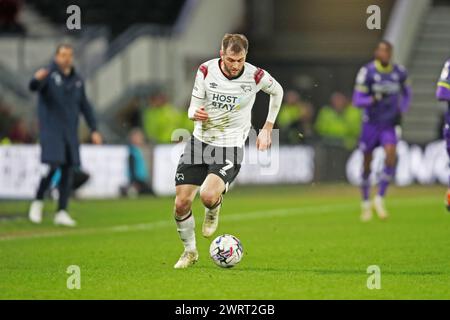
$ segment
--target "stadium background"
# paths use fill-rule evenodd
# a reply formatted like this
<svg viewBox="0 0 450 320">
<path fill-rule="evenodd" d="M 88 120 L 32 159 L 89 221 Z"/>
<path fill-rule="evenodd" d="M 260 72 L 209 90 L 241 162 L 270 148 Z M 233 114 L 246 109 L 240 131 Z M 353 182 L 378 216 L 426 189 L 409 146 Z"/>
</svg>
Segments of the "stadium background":
<svg viewBox="0 0 450 320">
<path fill-rule="evenodd" d="M 299 1 L 277 0 L 204 0 L 100 1 L 0 0 L 0 299 L 91 299 L 95 298 L 192 299 L 421 299 L 449 297 L 449 223 L 443 202 L 448 174 L 448 160 L 440 134 L 443 106 L 434 99 L 435 86 L 443 63 L 450 53 L 450 3 L 446 1 L 416 0 L 331 0 Z M 130 133 L 144 132 L 144 143 L 136 136 L 148 173 L 146 180 L 160 195 L 172 194 L 174 168 L 169 161 L 181 146 L 170 142 L 169 135 L 175 127 L 192 128 L 186 116 L 195 70 L 201 62 L 218 56 L 220 40 L 225 32 L 242 32 L 249 36 L 250 43 L 249 62 L 268 70 L 285 88 L 286 100 L 283 110 L 292 110 L 279 118 L 281 142 L 277 175 L 261 175 L 271 164 L 242 167 L 237 184 L 227 196 L 218 232 L 236 234 L 243 242 L 246 256 L 238 267 L 228 270 L 218 269 L 207 257 L 209 241 L 198 236 L 200 262 L 185 272 L 177 272 L 172 269 L 181 249 L 172 218 L 173 197 L 137 196 L 132 192 L 121 192 L 134 199 L 120 198 L 121 188 L 128 183 Z M 34 226 L 27 220 L 28 200 L 32 198 L 42 169 L 37 142 L 36 99 L 28 90 L 27 84 L 34 71 L 49 62 L 57 43 L 71 42 L 75 48 L 76 66 L 85 78 L 88 95 L 98 115 L 101 132 L 107 143 L 102 146 L 89 145 L 87 127 L 81 127 L 82 149 L 82 169 L 90 175 L 88 182 L 79 189 L 69 209 L 79 225 L 74 229 L 64 229 L 53 226 L 54 203 L 46 201 L 44 222 Z M 377 41 L 384 37 L 395 44 L 395 60 L 408 68 L 412 82 L 413 101 L 410 111 L 404 118 L 396 181 L 401 187 L 390 188 L 387 204 L 392 216 L 387 222 L 373 221 L 365 225 L 359 221 L 360 197 L 358 187 L 361 158 L 355 148 L 355 108 L 343 104 L 351 122 L 326 107 L 335 91 L 350 97 L 358 68 L 370 60 Z M 382 290 L 369 290 L 366 285 L 368 265 L 380 265 L 382 273 Z M 368 5 L 381 6 L 382 30 L 367 30 L 366 23 Z M 260 94 L 253 109 L 253 126 L 258 129 L 265 119 L 268 97 Z M 67 290 L 67 266 L 80 265 L 82 275 L 81 290 Z M 66 8 L 74 3 L 81 7 L 81 30 L 68 30 Z M 374 165 L 375 173 L 382 167 L 383 151 L 377 150 Z M 202 221 L 203 207 L 197 200 L 193 208 L 197 221 Z M 328 111 L 321 125 L 319 120 L 322 109 Z M 89 197 L 107 200 L 84 200 Z"/>
<path fill-rule="evenodd" d="M 42 169 L 36 162 L 40 150 L 10 148 L 11 145 L 36 143 L 37 139 L 36 99 L 27 89 L 27 81 L 35 69 L 50 62 L 56 43 L 68 42 L 74 45 L 76 52 L 76 66 L 86 80 L 88 93 L 99 117 L 100 129 L 108 145 L 125 146 L 121 148 L 99 147 L 81 153 L 90 161 L 84 161 L 84 170 L 91 174 L 91 178 L 80 191 L 81 196 L 117 196 L 121 185 L 127 184 L 128 177 L 126 146 L 131 128 L 142 128 L 146 141 L 139 147 L 145 156 L 149 173 L 146 180 L 159 194 L 170 194 L 174 190 L 169 186 L 176 161 L 167 168 L 168 150 L 157 145 L 171 143 L 171 134 L 174 128 L 193 129 L 186 115 L 195 70 L 201 62 L 217 56 L 221 37 L 226 32 L 242 32 L 249 36 L 251 46 L 248 61 L 269 70 L 285 87 L 285 112 L 278 120 L 281 143 L 287 146 L 279 157 L 287 159 L 285 152 L 291 148 L 310 155 L 291 159 L 296 166 L 282 165 L 278 179 L 262 179 L 267 183 L 306 183 L 328 181 L 348 181 L 357 185 L 358 165 L 351 165 L 349 159 L 360 161 L 358 154 L 352 156 L 359 130 L 359 114 L 346 100 L 343 113 L 330 112 L 330 97 L 337 91 L 350 98 L 357 68 L 371 59 L 373 48 L 378 40 L 385 38 L 395 43 L 395 61 L 408 67 L 413 85 L 414 99 L 410 112 L 404 117 L 402 138 L 407 144 L 404 164 L 397 174 L 397 184 L 446 182 L 445 152 L 427 145 L 440 139 L 444 106 L 433 99 L 434 84 L 442 63 L 448 55 L 450 42 L 444 30 L 448 25 L 449 2 L 445 1 L 311 1 L 233 0 L 228 2 L 191 0 L 151 1 L 132 1 L 124 13 L 121 1 L 31 1 L 2 0 L 2 31 L 0 39 L 0 137 L 2 144 L 0 155 L 2 171 L 0 198 L 30 198 Z M 253 126 L 257 129 L 262 126 L 266 114 L 268 97 L 259 94 L 253 110 Z M 373 4 L 381 6 L 381 30 L 370 30 L 366 27 L 367 7 Z M 81 7 L 81 30 L 67 30 L 66 21 L 70 15 L 66 10 L 71 3 Z M 108 163 L 113 168 L 101 170 L 107 148 L 115 155 Z M 301 176 L 289 179 L 288 171 L 302 172 Z M 83 141 L 88 142 L 86 126 L 80 133 Z M 262 181 L 240 179 L 237 183 L 258 183 Z M 99 189 L 109 189 L 102 194 Z"/>
</svg>

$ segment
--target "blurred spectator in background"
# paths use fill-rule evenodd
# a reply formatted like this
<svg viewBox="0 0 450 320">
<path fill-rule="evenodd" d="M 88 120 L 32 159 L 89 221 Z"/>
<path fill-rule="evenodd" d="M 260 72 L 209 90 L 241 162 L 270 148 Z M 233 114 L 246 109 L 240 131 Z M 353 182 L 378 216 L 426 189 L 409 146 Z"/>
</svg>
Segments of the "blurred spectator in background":
<svg viewBox="0 0 450 320">
<path fill-rule="evenodd" d="M 322 139 L 323 142 L 328 145 L 341 146 L 349 150 L 355 147 L 360 133 L 361 125 L 361 111 L 358 109 L 353 107 L 346 96 L 340 92 L 336 92 L 332 94 L 330 101 L 331 106 L 323 106 L 319 112 L 315 125 L 315 129 Z"/>
<path fill-rule="evenodd" d="M 285 101 L 281 108 L 277 119 L 277 123 L 280 130 L 280 137 L 281 143 L 294 144 L 299 143 L 299 133 L 301 133 L 306 139 L 311 137 L 313 133 L 313 123 L 312 121 L 314 112 L 311 104 L 307 102 L 302 101 L 298 91 L 291 90 L 285 93 Z"/>
<path fill-rule="evenodd" d="M 128 167 L 129 184 L 121 188 L 121 194 L 131 197 L 134 197 L 140 194 L 154 194 L 149 183 L 149 175 L 147 165 L 142 148 L 145 147 L 145 138 L 141 129 L 135 128 L 130 131 L 128 148 L 129 152 Z"/>
<path fill-rule="evenodd" d="M 143 110 L 142 119 L 142 125 L 145 132 L 146 138 L 155 143 L 169 143 L 173 142 L 171 138 L 174 130 L 180 128 L 188 129 L 191 133 L 193 129 L 193 122 L 188 119 L 187 111 L 183 112 L 168 101 L 167 97 L 164 94 L 160 93 L 150 97 L 150 105 Z"/>
<path fill-rule="evenodd" d="M 0 0 L 0 33 L 24 33 L 25 30 L 21 23 L 17 20 L 22 6 L 22 1 L 18 0 Z"/>
<path fill-rule="evenodd" d="M 29 127 L 24 119 L 19 118 L 14 120 L 11 128 L 9 134 L 9 139 L 10 139 L 12 143 L 33 143 L 35 140 L 28 128 Z"/>
<path fill-rule="evenodd" d="M 123 129 L 127 131 L 127 132 L 133 128 L 140 127 L 141 125 L 141 104 L 142 106 L 141 98 L 135 95 L 117 114 L 117 120 L 120 124 Z"/>
<path fill-rule="evenodd" d="M 30 221 L 37 224 L 42 223 L 44 194 L 50 185 L 52 177 L 57 169 L 61 169 L 61 178 L 59 184 L 59 193 L 58 210 L 54 220 L 54 224 L 72 227 L 76 225 L 76 221 L 71 218 L 67 211 L 72 183 L 74 167 L 79 167 L 81 162 L 80 157 L 78 132 L 80 112 L 84 117 L 90 130 L 92 143 L 101 144 L 103 139 L 97 129 L 97 123 L 95 113 L 85 93 L 84 81 L 74 67 L 74 50 L 70 44 L 59 44 L 56 49 L 53 61 L 47 66 L 36 71 L 29 83 L 29 89 L 38 94 L 39 139 L 41 147 L 41 162 L 49 165 L 50 169 L 47 175 L 41 178 L 35 198 L 30 205 L 29 214 Z"/>
<path fill-rule="evenodd" d="M 12 116 L 11 115 L 10 108 L 9 108 L 0 101 L 0 142 L 1 144 L 5 144 L 10 143 L 9 137 L 9 133 L 11 128 L 11 124 L 13 120 Z"/>
<path fill-rule="evenodd" d="M 36 133 L 32 130 L 28 124 L 24 119 L 14 115 L 11 113 L 12 108 L 0 100 L 0 144 L 21 143 L 32 143 L 36 141 Z"/>
</svg>

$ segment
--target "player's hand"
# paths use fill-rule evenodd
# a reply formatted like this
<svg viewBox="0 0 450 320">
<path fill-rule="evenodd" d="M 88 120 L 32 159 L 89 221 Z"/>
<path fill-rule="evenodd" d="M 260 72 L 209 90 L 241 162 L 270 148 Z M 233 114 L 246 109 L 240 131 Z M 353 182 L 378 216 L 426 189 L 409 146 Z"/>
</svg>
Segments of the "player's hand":
<svg viewBox="0 0 450 320">
<path fill-rule="evenodd" d="M 258 135 L 256 143 L 256 146 L 259 151 L 264 151 L 271 147 L 271 137 L 272 129 L 267 128 L 263 128 Z"/>
<path fill-rule="evenodd" d="M 206 112 L 204 107 L 202 105 L 201 107 L 197 109 L 194 115 L 194 120 L 199 121 L 204 121 L 208 120 L 209 117 L 207 112 Z"/>
<path fill-rule="evenodd" d="M 101 134 L 96 131 L 95 131 L 93 132 L 92 132 L 91 136 L 91 140 L 93 144 L 99 145 L 103 143 L 103 139 L 101 135 Z"/>
<path fill-rule="evenodd" d="M 34 78 L 38 80 L 38 81 L 42 81 L 43 80 L 48 76 L 49 72 L 47 69 L 43 68 L 42 68 L 38 70 L 37 70 L 35 74 L 34 73 Z"/>
</svg>

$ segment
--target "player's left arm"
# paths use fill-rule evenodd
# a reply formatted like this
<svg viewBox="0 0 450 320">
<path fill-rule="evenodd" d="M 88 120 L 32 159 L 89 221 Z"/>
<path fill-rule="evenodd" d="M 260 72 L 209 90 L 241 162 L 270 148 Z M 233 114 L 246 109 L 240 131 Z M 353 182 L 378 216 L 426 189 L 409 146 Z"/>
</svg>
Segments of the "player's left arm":
<svg viewBox="0 0 450 320">
<path fill-rule="evenodd" d="M 91 139 L 94 144 L 102 144 L 103 140 L 101 135 L 100 134 L 97 130 L 97 123 L 93 108 L 85 93 L 84 82 L 81 89 L 82 91 L 81 105 L 80 103 L 80 110 L 84 117 L 91 131 Z"/>
<path fill-rule="evenodd" d="M 402 96 L 399 107 L 401 113 L 403 113 L 407 112 L 411 103 L 412 91 L 410 81 L 406 70 L 404 67 L 400 67 L 401 75 L 401 79 Z"/>
<path fill-rule="evenodd" d="M 281 85 L 269 74 L 260 68 L 255 75 L 255 79 L 257 83 L 260 82 L 262 91 L 270 95 L 269 109 L 265 124 L 259 134 L 257 140 L 257 148 L 262 151 L 268 149 L 271 145 L 272 141 L 271 140 L 272 131 L 283 100 L 283 89 Z"/>
<path fill-rule="evenodd" d="M 368 108 L 374 105 L 375 101 L 375 97 L 372 93 L 370 89 L 371 85 L 371 80 L 369 75 L 369 71 L 366 65 L 360 68 L 360 69 L 357 75 L 353 94 L 352 99 L 352 104 L 359 108 Z"/>
<path fill-rule="evenodd" d="M 450 60 L 448 60 L 445 64 L 441 73 L 440 79 L 439 80 L 437 84 L 436 97 L 438 100 L 443 101 L 450 101 Z"/>
</svg>

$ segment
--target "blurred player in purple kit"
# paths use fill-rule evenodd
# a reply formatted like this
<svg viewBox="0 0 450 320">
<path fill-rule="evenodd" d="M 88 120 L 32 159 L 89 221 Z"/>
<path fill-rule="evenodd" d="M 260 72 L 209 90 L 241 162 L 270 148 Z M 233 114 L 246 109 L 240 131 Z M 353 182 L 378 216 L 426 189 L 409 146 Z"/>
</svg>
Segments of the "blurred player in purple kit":
<svg viewBox="0 0 450 320">
<path fill-rule="evenodd" d="M 446 101 L 448 104 L 448 110 L 445 115 L 444 136 L 447 146 L 447 152 L 450 158 L 450 58 L 445 64 L 440 77 L 437 87 L 436 96 L 438 100 L 442 101 Z M 447 210 L 450 211 L 450 176 L 449 178 L 449 182 L 447 194 Z"/>
<path fill-rule="evenodd" d="M 409 108 L 411 97 L 411 90 L 407 82 L 407 73 L 404 67 L 391 63 L 393 47 L 389 42 L 384 40 L 379 42 L 375 51 L 375 59 L 361 68 L 357 77 L 353 97 L 353 104 L 358 107 L 364 109 L 363 123 L 359 146 L 364 155 L 361 190 L 363 199 L 361 221 L 369 221 L 372 217 L 372 205 L 370 201 L 370 169 L 373 151 L 377 146 L 383 146 L 386 156 L 384 169 L 380 179 L 378 193 L 373 200 L 373 206 L 380 219 L 387 219 L 388 213 L 384 204 L 384 197 L 390 181 L 395 177 L 397 134 L 395 128 L 402 114 Z"/>
</svg>

